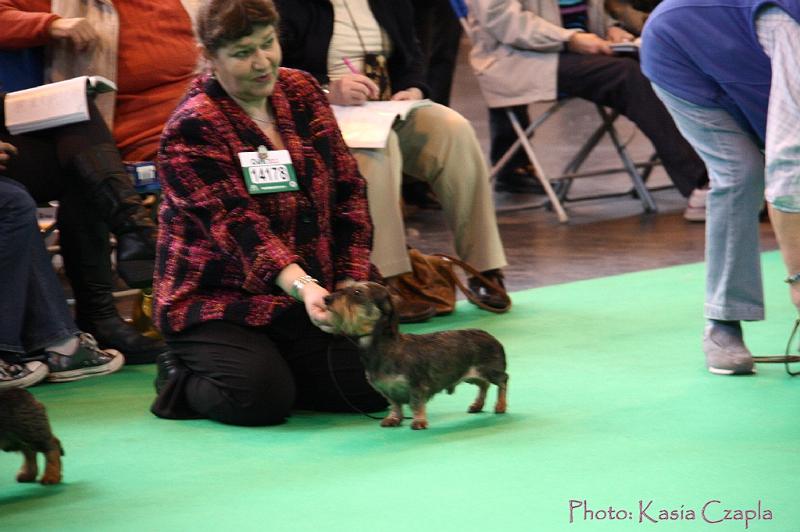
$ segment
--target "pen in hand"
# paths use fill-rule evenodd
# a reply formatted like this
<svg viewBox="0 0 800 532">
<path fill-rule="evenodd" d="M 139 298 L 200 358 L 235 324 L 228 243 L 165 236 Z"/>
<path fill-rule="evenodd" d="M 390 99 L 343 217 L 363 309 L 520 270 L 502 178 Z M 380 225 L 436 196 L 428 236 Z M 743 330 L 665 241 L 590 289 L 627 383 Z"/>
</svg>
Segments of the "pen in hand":
<svg viewBox="0 0 800 532">
<path fill-rule="evenodd" d="M 343 57 L 343 61 L 344 63 L 350 71 L 351 73 L 356 74 L 360 74 L 360 72 L 356 69 L 351 61 L 347 57 Z"/>
<path fill-rule="evenodd" d="M 331 85 L 331 90 L 337 89 L 337 93 L 341 92 L 341 99 L 339 94 L 335 95 L 331 103 L 338 103 L 342 101 L 344 105 L 360 105 L 371 99 L 377 99 L 379 92 L 379 88 L 374 82 L 356 69 L 352 61 L 348 57 L 343 57 L 342 61 L 354 77 L 348 80 L 346 76 Z M 342 82 L 346 83 L 346 87 L 340 87 Z"/>
</svg>

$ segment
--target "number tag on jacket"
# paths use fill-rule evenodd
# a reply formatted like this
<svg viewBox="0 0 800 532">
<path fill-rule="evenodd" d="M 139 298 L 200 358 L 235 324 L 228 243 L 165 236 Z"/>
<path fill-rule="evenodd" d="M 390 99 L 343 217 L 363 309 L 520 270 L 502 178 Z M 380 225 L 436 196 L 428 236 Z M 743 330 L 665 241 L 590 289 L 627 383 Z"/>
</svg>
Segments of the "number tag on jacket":
<svg viewBox="0 0 800 532">
<path fill-rule="evenodd" d="M 242 152 L 238 153 L 246 186 L 250 195 L 293 191 L 299 190 L 296 176 L 288 150 L 268 151 L 261 145 L 257 152 Z"/>
</svg>

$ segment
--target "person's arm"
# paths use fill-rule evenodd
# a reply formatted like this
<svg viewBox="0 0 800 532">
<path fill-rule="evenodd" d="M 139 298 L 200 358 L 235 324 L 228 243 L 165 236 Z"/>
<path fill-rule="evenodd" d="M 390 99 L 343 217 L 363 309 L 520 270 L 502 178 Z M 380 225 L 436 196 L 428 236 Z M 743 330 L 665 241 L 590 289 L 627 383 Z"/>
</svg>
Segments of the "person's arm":
<svg viewBox="0 0 800 532">
<path fill-rule="evenodd" d="M 415 32 L 414 11 L 412 4 L 407 0 L 389 0 L 382 2 L 374 2 L 373 13 L 377 21 L 387 32 L 393 44 L 393 50 L 387 61 L 393 95 L 393 99 L 421 99 L 430 93 L 427 80 L 424 56 Z"/>
<path fill-rule="evenodd" d="M 470 16 L 475 18 L 481 28 L 501 43 L 517 48 L 543 52 L 560 52 L 568 41 L 580 31 L 572 29 L 566 29 L 556 24 L 549 22 L 531 11 L 525 10 L 519 0 L 470 0 L 469 5 Z"/>
<path fill-rule="evenodd" d="M 356 161 L 344 141 L 332 112 L 321 89 L 317 86 L 313 94 L 310 104 L 314 110 L 315 119 L 329 131 L 328 137 L 331 147 L 332 172 L 335 195 L 331 222 L 334 245 L 334 277 L 337 285 L 349 279 L 360 281 L 368 280 L 370 271 L 370 257 L 372 241 L 372 227 L 366 195 L 366 182 L 359 172 Z M 308 77 L 309 82 L 316 84 L 312 77 Z"/>
<path fill-rule="evenodd" d="M 786 212 L 777 209 L 773 203 L 769 207 L 771 220 L 787 271 L 789 276 L 795 276 L 800 273 L 800 212 Z M 790 286 L 790 296 L 793 303 L 800 312 L 800 280 L 795 280 Z"/>
<path fill-rule="evenodd" d="M 0 47 L 4 49 L 17 49 L 45 45 L 51 41 L 50 28 L 52 22 L 61 17 L 50 12 L 50 1 L 0 0 Z"/>
<path fill-rule="evenodd" d="M 78 51 L 83 50 L 93 45 L 98 39 L 97 33 L 85 18 L 63 18 L 56 14 L 50 12 L 50 0 L 0 0 L 0 30 L 0 48 L 7 49 L 21 49 L 44 45 L 56 40 L 69 40 Z"/>
<path fill-rule="evenodd" d="M 769 204 L 771 220 L 789 277 L 800 273 L 800 119 L 800 87 L 797 83 L 797 74 L 800 70 L 800 25 L 780 10 L 771 10 L 758 19 L 757 27 L 760 40 L 765 52 L 771 57 L 772 75 L 766 134 L 765 154 L 766 160 L 766 197 Z M 790 284 L 791 301 L 800 309 L 800 281 Z"/>
<path fill-rule="evenodd" d="M 205 233 L 223 253 L 236 258 L 243 268 L 244 282 L 241 289 L 254 293 L 269 293 L 269 285 L 276 282 L 276 276 L 290 264 L 301 262 L 300 257 L 286 246 L 283 241 L 272 232 L 270 219 L 260 213 L 256 203 L 246 190 L 238 161 L 223 137 L 208 120 L 184 108 L 165 127 L 158 159 L 159 180 L 168 200 L 194 220 L 197 230 Z"/>
</svg>

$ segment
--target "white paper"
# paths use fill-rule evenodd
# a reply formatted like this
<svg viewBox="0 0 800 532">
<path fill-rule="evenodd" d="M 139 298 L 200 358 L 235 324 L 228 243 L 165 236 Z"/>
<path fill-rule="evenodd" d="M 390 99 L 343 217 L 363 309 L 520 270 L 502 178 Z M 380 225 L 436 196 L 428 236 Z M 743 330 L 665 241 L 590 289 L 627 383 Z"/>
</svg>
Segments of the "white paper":
<svg viewBox="0 0 800 532">
<path fill-rule="evenodd" d="M 431 101 L 427 99 L 423 100 L 383 101 L 371 101 L 359 106 L 331 106 L 346 144 L 351 148 L 385 148 L 389 133 L 396 119 L 405 119 L 410 111 L 418 107 L 430 105 Z"/>
<path fill-rule="evenodd" d="M 92 89 L 99 93 L 117 89 L 114 83 L 100 76 L 80 76 L 66 80 L 10 93 L 5 96 L 5 124 L 10 133 L 14 135 L 61 126 L 66 124 L 89 120 L 87 89 Z"/>
</svg>

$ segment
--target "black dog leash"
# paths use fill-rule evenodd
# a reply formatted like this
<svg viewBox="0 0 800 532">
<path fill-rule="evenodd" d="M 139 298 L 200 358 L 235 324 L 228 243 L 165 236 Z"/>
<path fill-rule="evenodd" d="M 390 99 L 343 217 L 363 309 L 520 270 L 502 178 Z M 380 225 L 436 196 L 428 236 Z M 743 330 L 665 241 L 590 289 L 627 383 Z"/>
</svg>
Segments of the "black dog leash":
<svg viewBox="0 0 800 532">
<path fill-rule="evenodd" d="M 349 400 L 339 384 L 334 371 L 332 363 L 331 350 L 330 343 L 327 349 L 327 359 L 329 372 L 332 380 L 340 396 L 343 400 L 353 411 L 361 414 L 371 419 L 378 420 L 382 420 L 383 417 L 374 416 L 364 411 L 356 406 Z M 344 337 L 358 349 L 360 347 L 357 342 L 348 336 Z M 403 419 L 413 419 L 412 417 L 404 416 Z"/>
<path fill-rule="evenodd" d="M 785 353 L 783 356 L 779 355 L 769 356 L 754 356 L 753 358 L 756 363 L 784 363 L 786 371 L 790 376 L 795 376 L 800 375 L 800 371 L 792 371 L 789 364 L 792 363 L 800 362 L 800 355 L 789 354 L 792 350 L 792 343 L 798 330 L 800 327 L 800 318 L 797 318 L 786 346 Z"/>
</svg>

